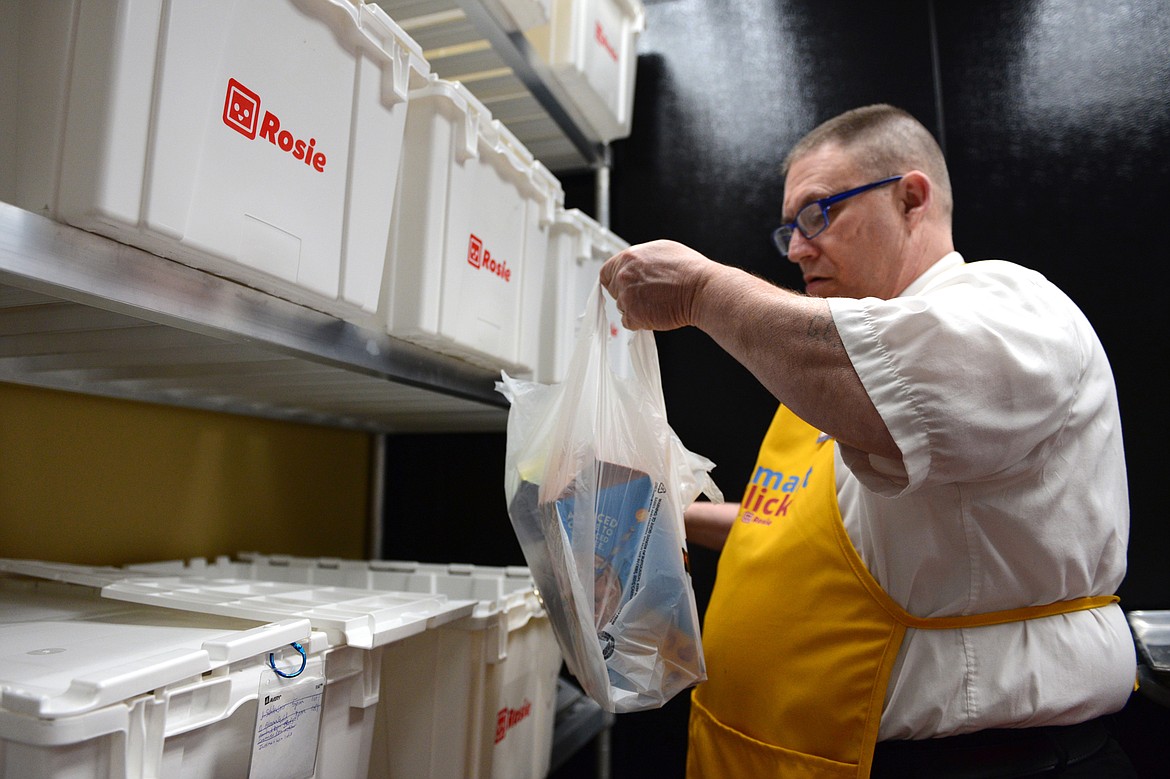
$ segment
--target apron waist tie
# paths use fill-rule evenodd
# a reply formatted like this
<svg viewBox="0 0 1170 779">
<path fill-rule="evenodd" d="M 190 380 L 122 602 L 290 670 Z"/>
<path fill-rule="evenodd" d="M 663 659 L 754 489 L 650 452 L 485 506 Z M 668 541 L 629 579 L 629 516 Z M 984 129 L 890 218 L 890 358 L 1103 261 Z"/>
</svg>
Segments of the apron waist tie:
<svg viewBox="0 0 1170 779">
<path fill-rule="evenodd" d="M 1099 718 L 1074 725 L 1011 729 L 990 729 L 962 735 L 922 740 L 897 740 L 877 742 L 870 779 L 925 777 L 942 778 L 982 779 L 986 777 L 1028 776 L 1080 763 L 1098 753 L 1110 739 L 1105 723 Z"/>
</svg>

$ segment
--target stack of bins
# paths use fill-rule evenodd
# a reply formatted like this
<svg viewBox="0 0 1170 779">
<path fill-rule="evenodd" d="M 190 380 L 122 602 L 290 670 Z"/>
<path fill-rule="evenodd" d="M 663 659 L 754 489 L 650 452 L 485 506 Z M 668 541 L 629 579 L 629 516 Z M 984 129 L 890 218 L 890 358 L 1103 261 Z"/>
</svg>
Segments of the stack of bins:
<svg viewBox="0 0 1170 779">
<path fill-rule="evenodd" d="M 309 776 L 332 779 L 367 776 L 379 694 L 382 650 L 398 641 L 470 615 L 475 603 L 446 597 L 187 576 L 171 576 L 0 559 L 0 600 L 5 601 L 0 627 L 7 661 L 0 678 L 0 761 L 5 777 L 123 779 L 158 776 L 219 777 Z M 299 651 L 304 653 L 303 671 L 298 672 Z"/>
<path fill-rule="evenodd" d="M 543 296 L 550 226 L 565 197 L 560 183 L 462 84 L 431 77 L 427 85 L 410 93 L 404 142 L 411 151 L 404 161 L 394 211 L 381 315 L 390 334 L 488 367 L 531 376 L 539 359 L 540 302 Z"/>
<path fill-rule="evenodd" d="M 161 0 L 0 0 L 0 23 L 6 43 L 0 47 L 0 200 L 127 243 L 348 320 L 376 324 L 390 221 L 401 159 L 409 89 L 424 83 L 430 69 L 419 46 L 377 6 L 353 0 L 213 0 L 183 4 Z"/>
<path fill-rule="evenodd" d="M 382 655 L 381 694 L 371 760 L 370 776 L 487 777 L 520 779 L 545 776 L 550 764 L 555 716 L 557 679 L 562 660 L 556 640 L 527 568 L 424 563 L 405 561 L 359 561 L 245 553 L 236 560 L 195 561 L 134 566 L 135 570 L 229 576 L 233 578 L 439 595 L 455 599 L 473 599 L 476 604 L 473 614 L 386 647 Z"/>
<path fill-rule="evenodd" d="M 545 321 L 550 324 L 545 331 L 539 370 L 535 380 L 546 383 L 557 383 L 565 378 L 573 350 L 581 316 L 588 296 L 598 281 L 600 269 L 606 259 L 628 247 L 627 243 L 580 210 L 562 210 L 558 212 L 550 234 L 550 267 L 547 286 Z M 628 340 L 630 333 L 621 324 L 621 317 L 614 302 L 606 295 L 606 302 L 611 338 Z M 615 370 L 621 376 L 629 375 L 628 349 L 610 349 L 609 353 Z"/>
</svg>

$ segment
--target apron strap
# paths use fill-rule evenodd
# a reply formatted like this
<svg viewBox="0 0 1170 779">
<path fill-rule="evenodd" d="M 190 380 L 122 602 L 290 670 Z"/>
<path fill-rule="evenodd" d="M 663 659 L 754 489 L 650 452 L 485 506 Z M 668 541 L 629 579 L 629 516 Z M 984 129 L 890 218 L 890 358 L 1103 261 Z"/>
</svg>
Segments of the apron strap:
<svg viewBox="0 0 1170 779">
<path fill-rule="evenodd" d="M 920 629 L 949 629 L 995 625 L 1099 608 L 1119 602 L 1119 597 L 1115 595 L 1085 597 L 1041 605 L 961 616 L 923 618 L 913 616 L 900 609 L 903 613 L 896 616 L 900 622 L 908 627 Z"/>
<path fill-rule="evenodd" d="M 867 588 L 874 600 L 901 625 L 911 628 L 932 630 L 955 629 L 995 625 L 1099 608 L 1120 602 L 1119 596 L 1113 595 L 1089 596 L 1046 604 L 976 614 L 945 617 L 917 617 L 907 612 L 880 586 L 865 566 L 848 537 L 842 522 L 838 521 L 834 525 L 834 531 L 838 545 L 859 581 Z"/>
</svg>

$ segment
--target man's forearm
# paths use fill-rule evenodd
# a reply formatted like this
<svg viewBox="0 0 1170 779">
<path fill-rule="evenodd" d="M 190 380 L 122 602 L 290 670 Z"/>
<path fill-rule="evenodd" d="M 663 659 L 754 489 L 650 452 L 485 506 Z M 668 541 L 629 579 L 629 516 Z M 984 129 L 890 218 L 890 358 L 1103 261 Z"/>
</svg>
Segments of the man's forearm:
<svg viewBox="0 0 1170 779">
<path fill-rule="evenodd" d="M 714 503 L 699 501 L 688 506 L 684 513 L 687 542 L 718 551 L 722 549 L 738 512 L 739 505 L 730 503 Z"/>
<path fill-rule="evenodd" d="M 899 450 L 859 379 L 836 329 L 827 300 L 795 294 L 729 266 L 715 266 L 710 277 L 697 293 L 692 312 L 694 324 L 709 334 L 720 346 L 750 370 L 765 387 L 803 419 L 851 447 L 890 458 L 900 457 Z"/>
</svg>

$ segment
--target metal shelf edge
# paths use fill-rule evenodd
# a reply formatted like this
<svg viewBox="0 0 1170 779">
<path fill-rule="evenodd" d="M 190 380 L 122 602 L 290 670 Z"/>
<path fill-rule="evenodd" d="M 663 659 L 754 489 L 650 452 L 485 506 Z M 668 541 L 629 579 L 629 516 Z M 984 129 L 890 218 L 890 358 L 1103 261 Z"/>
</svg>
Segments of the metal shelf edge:
<svg viewBox="0 0 1170 779">
<path fill-rule="evenodd" d="M 232 342 L 246 342 L 305 360 L 483 404 L 493 409 L 507 408 L 507 401 L 494 390 L 495 372 L 282 299 L 253 288 L 0 202 L 0 283 Z"/>
</svg>

